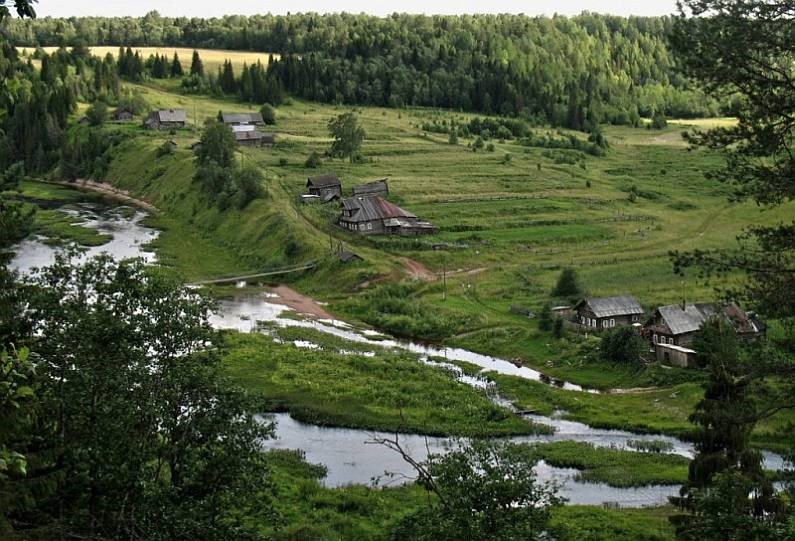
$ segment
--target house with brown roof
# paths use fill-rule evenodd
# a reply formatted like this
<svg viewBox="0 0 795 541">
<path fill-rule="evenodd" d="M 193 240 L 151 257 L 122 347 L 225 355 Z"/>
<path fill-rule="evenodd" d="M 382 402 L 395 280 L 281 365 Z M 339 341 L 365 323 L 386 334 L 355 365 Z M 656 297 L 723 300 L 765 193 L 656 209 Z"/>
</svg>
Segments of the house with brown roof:
<svg viewBox="0 0 795 541">
<path fill-rule="evenodd" d="M 334 174 L 325 174 L 312 177 L 308 177 L 306 186 L 309 195 L 317 195 L 323 202 L 327 202 L 333 199 L 342 197 L 342 183 L 338 176 Z"/>
<path fill-rule="evenodd" d="M 237 143 L 241 146 L 273 146 L 275 143 L 275 135 L 263 133 L 255 130 L 234 130 L 233 132 Z"/>
<path fill-rule="evenodd" d="M 422 221 L 415 215 L 399 207 L 379 196 L 357 196 L 342 201 L 339 223 L 342 228 L 364 235 L 377 234 L 402 235 L 406 236 L 428 234 L 436 232 L 436 226 L 426 221 Z"/>
<path fill-rule="evenodd" d="M 588 297 L 579 302 L 575 307 L 575 322 L 579 324 L 581 328 L 591 331 L 597 331 L 620 326 L 640 324 L 644 311 L 637 299 L 630 295 L 608 297 Z"/>
</svg>

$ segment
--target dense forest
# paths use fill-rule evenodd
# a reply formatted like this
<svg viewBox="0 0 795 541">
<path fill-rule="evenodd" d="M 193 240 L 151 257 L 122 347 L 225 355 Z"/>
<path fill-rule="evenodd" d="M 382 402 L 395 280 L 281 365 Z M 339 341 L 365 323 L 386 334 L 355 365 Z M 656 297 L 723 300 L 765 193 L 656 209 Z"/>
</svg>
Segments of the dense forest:
<svg viewBox="0 0 795 541">
<path fill-rule="evenodd" d="M 331 103 L 400 106 L 411 105 L 442 107 L 522 117 L 530 121 L 588 130 L 596 123 L 637 124 L 640 118 L 660 114 L 676 117 L 712 116 L 732 111 L 730 105 L 707 97 L 681 73 L 667 43 L 674 21 L 670 18 L 625 18 L 585 13 L 576 17 L 529 17 L 521 15 L 432 16 L 396 15 L 387 18 L 344 14 L 327 15 L 305 14 L 282 16 L 229 16 L 215 19 L 167 18 L 153 12 L 141 18 L 90 18 L 7 20 L 1 31 L 11 43 L 22 46 L 57 45 L 182 46 L 278 52 L 282 59 L 267 66 L 287 91 L 304 98 Z"/>
</svg>

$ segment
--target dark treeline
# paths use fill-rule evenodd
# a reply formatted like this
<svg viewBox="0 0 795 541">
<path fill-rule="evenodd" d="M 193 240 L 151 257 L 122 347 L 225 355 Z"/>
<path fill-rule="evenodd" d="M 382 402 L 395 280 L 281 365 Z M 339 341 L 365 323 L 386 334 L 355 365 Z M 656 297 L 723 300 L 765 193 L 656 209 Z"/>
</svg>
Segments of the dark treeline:
<svg viewBox="0 0 795 541">
<path fill-rule="evenodd" d="M 410 105 L 433 106 L 524 117 L 532 121 L 583 129 L 596 122 L 631 124 L 655 114 L 680 117 L 706 116 L 729 111 L 691 85 L 676 69 L 676 61 L 668 49 L 668 37 L 673 23 L 671 17 L 629 18 L 589 14 L 572 17 L 530 17 L 519 15 L 479 16 L 435 16 L 395 15 L 384 18 L 362 15 L 346 15 L 230 16 L 212 19 L 166 18 L 154 12 L 142 18 L 78 18 L 26 21 L 8 20 L 2 31 L 15 45 L 73 45 L 81 43 L 128 46 L 186 46 L 276 52 L 283 58 L 270 67 L 287 90 L 304 98 L 327 102 L 397 106 Z"/>
</svg>

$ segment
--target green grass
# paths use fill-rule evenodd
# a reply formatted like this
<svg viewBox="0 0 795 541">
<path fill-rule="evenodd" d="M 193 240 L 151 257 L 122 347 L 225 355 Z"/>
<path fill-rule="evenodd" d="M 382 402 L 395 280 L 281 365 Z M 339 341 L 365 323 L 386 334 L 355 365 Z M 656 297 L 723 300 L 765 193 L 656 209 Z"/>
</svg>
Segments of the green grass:
<svg viewBox="0 0 795 541">
<path fill-rule="evenodd" d="M 234 333 L 228 335 L 228 345 L 223 362 L 226 371 L 233 381 L 263 397 L 266 409 L 289 411 L 296 419 L 317 424 L 438 435 L 468 435 L 489 436 L 523 434 L 546 431 L 546 427 L 535 425 L 493 404 L 480 391 L 454 380 L 445 371 L 420 364 L 414 354 L 370 348 L 377 353 L 374 357 L 339 353 L 340 349 L 356 349 L 348 343 L 310 329 L 293 329 L 278 330 L 278 336 L 287 342 L 298 339 L 307 340 L 322 347 L 319 351 L 274 343 L 271 337 L 257 334 L 245 335 Z"/>
<path fill-rule="evenodd" d="M 598 448 L 586 443 L 567 441 L 539 444 L 534 445 L 535 455 L 554 466 L 582 470 L 576 479 L 588 482 L 602 482 L 615 487 L 635 487 L 651 485 L 682 484 L 687 480 L 689 459 L 677 455 L 629 451 L 607 448 Z"/>
<path fill-rule="evenodd" d="M 81 218 L 68 215 L 57 210 L 45 209 L 39 209 L 35 216 L 34 227 L 36 232 L 48 238 L 50 243 L 60 244 L 66 242 L 73 242 L 82 246 L 101 246 L 112 239 L 112 235 L 100 233 L 95 229 L 80 225 Z"/>
<path fill-rule="evenodd" d="M 550 531 L 558 541 L 672 541 L 676 538 L 674 530 L 668 519 L 675 511 L 672 507 L 640 509 L 612 510 L 588 506 L 565 506 L 556 509 L 553 514 Z"/>
</svg>

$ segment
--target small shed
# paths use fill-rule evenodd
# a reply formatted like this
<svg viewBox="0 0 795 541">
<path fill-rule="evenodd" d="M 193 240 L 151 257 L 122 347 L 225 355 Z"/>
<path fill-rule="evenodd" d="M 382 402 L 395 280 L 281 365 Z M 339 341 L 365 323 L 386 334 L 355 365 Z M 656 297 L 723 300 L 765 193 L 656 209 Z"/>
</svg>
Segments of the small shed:
<svg viewBox="0 0 795 541">
<path fill-rule="evenodd" d="M 389 196 L 388 179 L 385 178 L 380 180 L 375 181 L 353 187 L 353 196 L 359 196 L 376 195 L 384 197 Z"/>
<path fill-rule="evenodd" d="M 129 121 L 133 120 L 134 115 L 132 111 L 128 108 L 124 107 L 117 107 L 111 114 L 113 120 L 118 121 Z"/>
<path fill-rule="evenodd" d="M 336 196 L 338 199 L 342 194 L 342 183 L 338 176 L 334 174 L 324 174 L 313 177 L 309 177 L 306 184 L 309 195 L 317 195 L 324 199 L 324 201 L 328 201 L 327 197 Z"/>
<path fill-rule="evenodd" d="M 339 260 L 344 263 L 348 263 L 358 261 L 363 261 L 362 257 L 350 251 L 346 250 L 341 250 L 338 254 Z"/>
<path fill-rule="evenodd" d="M 657 361 L 663 364 L 680 367 L 687 368 L 696 366 L 697 362 L 697 354 L 694 350 L 681 346 L 671 344 L 655 343 L 655 352 Z"/>
</svg>

